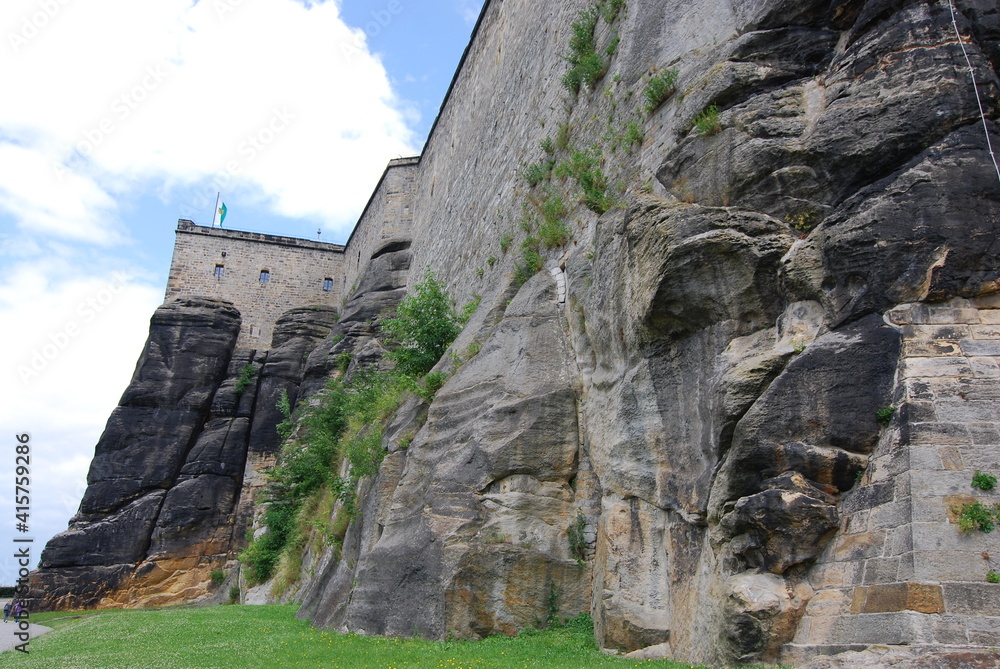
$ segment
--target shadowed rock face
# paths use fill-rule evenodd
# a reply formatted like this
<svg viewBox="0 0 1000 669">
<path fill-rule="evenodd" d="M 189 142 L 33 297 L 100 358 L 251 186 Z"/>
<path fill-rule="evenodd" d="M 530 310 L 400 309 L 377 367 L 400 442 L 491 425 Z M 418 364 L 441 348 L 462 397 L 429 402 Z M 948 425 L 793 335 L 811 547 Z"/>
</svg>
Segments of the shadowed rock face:
<svg viewBox="0 0 1000 669">
<path fill-rule="evenodd" d="M 159 308 L 151 320 L 149 338 L 131 381 L 96 447 L 83 501 L 68 530 L 51 539 L 43 552 L 40 569 L 32 574 L 31 585 L 39 606 L 47 608 L 114 607 L 184 603 L 211 595 L 211 571 L 232 566 L 248 520 L 237 506 L 241 496 L 249 447 L 267 451 L 277 422 L 271 412 L 254 410 L 259 388 L 278 378 L 294 390 L 301 377 L 302 360 L 316 342 L 328 334 L 336 316 L 329 308 L 292 310 L 275 325 L 275 348 L 268 353 L 234 349 L 240 326 L 240 315 L 229 303 L 203 298 L 176 300 Z M 237 390 L 237 383 L 248 365 L 254 369 L 251 383 Z"/>
</svg>

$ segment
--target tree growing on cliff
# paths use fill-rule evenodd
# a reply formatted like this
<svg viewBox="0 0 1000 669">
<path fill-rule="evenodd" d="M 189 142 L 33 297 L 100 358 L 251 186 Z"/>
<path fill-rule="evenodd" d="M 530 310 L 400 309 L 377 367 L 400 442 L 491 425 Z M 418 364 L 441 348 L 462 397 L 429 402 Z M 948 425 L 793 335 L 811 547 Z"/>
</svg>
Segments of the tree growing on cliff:
<svg viewBox="0 0 1000 669">
<path fill-rule="evenodd" d="M 399 303 L 394 317 L 382 320 L 381 327 L 396 346 L 388 355 L 394 361 L 398 372 L 415 378 L 423 376 L 435 365 L 461 330 L 460 322 L 446 289 L 429 268 L 421 281 L 414 286 L 414 291 Z"/>
</svg>

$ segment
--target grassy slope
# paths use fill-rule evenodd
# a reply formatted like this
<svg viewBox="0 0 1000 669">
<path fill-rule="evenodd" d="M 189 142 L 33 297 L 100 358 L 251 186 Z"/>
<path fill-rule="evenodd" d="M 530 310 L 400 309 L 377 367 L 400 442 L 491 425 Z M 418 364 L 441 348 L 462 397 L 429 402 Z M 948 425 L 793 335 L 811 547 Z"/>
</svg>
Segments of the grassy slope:
<svg viewBox="0 0 1000 669">
<path fill-rule="evenodd" d="M 30 642 L 30 657 L 16 652 L 0 653 L 0 667 L 16 667 L 76 669 L 127 668 L 189 669 L 213 667 L 321 667 L 387 669 L 491 669 L 552 668 L 623 669 L 640 666 L 661 669 L 674 669 L 682 665 L 666 662 L 643 662 L 610 657 L 596 650 L 588 630 L 572 625 L 554 630 L 523 634 L 517 638 L 495 637 L 479 642 L 433 642 L 420 640 L 340 635 L 316 629 L 294 617 L 295 606 L 227 606 L 219 607 L 121 611 L 107 611 L 88 615 Z"/>
</svg>

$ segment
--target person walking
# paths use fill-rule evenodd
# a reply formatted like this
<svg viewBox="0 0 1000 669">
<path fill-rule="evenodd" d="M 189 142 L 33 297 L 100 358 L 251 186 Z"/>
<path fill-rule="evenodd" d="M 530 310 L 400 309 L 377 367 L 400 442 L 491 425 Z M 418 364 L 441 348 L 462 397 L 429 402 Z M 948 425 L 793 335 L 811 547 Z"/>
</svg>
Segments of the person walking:
<svg viewBox="0 0 1000 669">
<path fill-rule="evenodd" d="M 10 601 L 5 603 L 3 610 L 3 622 L 7 624 L 11 611 L 12 607 Z"/>
</svg>

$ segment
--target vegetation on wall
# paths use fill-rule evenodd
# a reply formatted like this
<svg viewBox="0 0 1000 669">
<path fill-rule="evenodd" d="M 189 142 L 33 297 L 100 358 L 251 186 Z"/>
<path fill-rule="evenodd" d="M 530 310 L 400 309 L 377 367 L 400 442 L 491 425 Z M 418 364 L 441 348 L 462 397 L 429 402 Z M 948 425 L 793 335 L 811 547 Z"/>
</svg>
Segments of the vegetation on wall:
<svg viewBox="0 0 1000 669">
<path fill-rule="evenodd" d="M 410 392 L 429 400 L 445 381 L 444 374 L 428 373 L 461 330 L 460 320 L 442 283 L 428 270 L 412 292 L 398 304 L 395 316 L 381 320 L 392 347 L 387 357 L 396 364 L 390 371 L 362 367 L 347 380 L 342 376 L 330 379 L 323 390 L 293 416 L 287 393 L 283 391 L 277 405 L 285 419 L 277 428 L 284 441 L 276 466 L 269 470 L 263 524 L 266 529 L 239 555 L 251 584 L 269 580 L 281 564 L 280 584 L 294 583 L 301 565 L 301 555 L 312 529 L 319 529 L 329 545 L 342 542 L 349 521 L 357 511 L 356 490 L 361 479 L 375 475 L 386 453 L 382 443 L 383 425 Z M 331 523 L 330 518 L 334 503 L 340 503 L 340 510 Z"/>
</svg>

